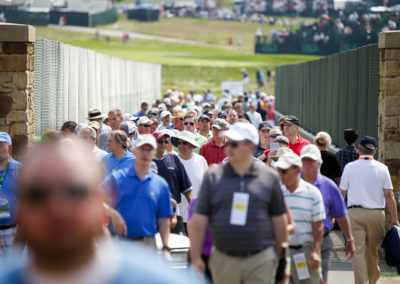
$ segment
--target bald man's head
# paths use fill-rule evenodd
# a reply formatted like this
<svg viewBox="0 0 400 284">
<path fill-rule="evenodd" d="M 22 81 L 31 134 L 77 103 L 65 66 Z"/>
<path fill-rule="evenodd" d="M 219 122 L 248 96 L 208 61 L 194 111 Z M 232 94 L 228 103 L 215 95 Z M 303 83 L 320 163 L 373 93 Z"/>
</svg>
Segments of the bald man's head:
<svg viewBox="0 0 400 284">
<path fill-rule="evenodd" d="M 58 261 L 62 258 L 68 258 L 92 248 L 94 238 L 98 235 L 102 228 L 103 211 L 100 187 L 103 177 L 103 171 L 101 165 L 97 163 L 83 147 L 75 141 L 64 141 L 37 146 L 26 159 L 21 169 L 19 190 L 20 208 L 18 219 L 18 224 L 22 234 L 26 238 L 34 256 L 42 258 L 46 261 Z"/>
</svg>

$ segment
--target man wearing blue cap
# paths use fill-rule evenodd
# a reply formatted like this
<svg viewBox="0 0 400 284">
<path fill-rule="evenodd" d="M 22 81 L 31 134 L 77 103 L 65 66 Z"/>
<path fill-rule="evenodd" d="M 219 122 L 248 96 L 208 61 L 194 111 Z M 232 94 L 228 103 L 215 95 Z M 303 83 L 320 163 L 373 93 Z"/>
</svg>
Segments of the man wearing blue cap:
<svg viewBox="0 0 400 284">
<path fill-rule="evenodd" d="M 358 150 L 360 155 L 359 159 L 346 165 L 341 179 L 340 188 L 344 198 L 347 194 L 348 215 L 349 217 L 356 250 L 352 261 L 355 279 L 355 283 L 376 283 L 380 276 L 378 250 L 384 238 L 385 230 L 385 200 L 392 218 L 391 226 L 395 225 L 399 226 L 396 204 L 393 192 L 393 187 L 387 166 L 375 160 L 373 157 L 377 149 L 377 142 L 374 137 L 364 136 L 360 141 Z"/>
<path fill-rule="evenodd" d="M 0 255 L 2 255 L 8 251 L 11 247 L 16 230 L 15 220 L 17 213 L 17 205 L 16 186 L 18 175 L 18 170 L 21 164 L 13 159 L 10 155 L 12 148 L 12 141 L 8 133 L 4 132 L 0 132 Z"/>
</svg>

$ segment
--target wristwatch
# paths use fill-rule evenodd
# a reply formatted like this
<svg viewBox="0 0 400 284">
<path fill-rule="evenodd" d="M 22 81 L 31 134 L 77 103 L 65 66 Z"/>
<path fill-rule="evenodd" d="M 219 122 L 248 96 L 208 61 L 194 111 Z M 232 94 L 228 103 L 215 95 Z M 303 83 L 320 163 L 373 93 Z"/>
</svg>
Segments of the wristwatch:
<svg viewBox="0 0 400 284">
<path fill-rule="evenodd" d="M 354 242 L 354 237 L 349 238 L 347 239 L 346 237 L 346 242 L 351 243 L 349 242 Z"/>
<path fill-rule="evenodd" d="M 169 246 L 164 245 L 162 248 L 162 250 L 166 250 L 166 251 L 170 252 L 171 250 Z"/>
</svg>

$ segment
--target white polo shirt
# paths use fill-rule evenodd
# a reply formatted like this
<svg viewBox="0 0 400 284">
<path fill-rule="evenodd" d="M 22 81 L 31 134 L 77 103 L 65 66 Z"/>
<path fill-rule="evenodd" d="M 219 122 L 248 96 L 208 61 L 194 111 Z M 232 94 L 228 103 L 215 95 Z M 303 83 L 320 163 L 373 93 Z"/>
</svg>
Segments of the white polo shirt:
<svg viewBox="0 0 400 284">
<path fill-rule="evenodd" d="M 361 155 L 360 159 L 347 164 L 344 169 L 341 179 L 340 188 L 343 190 L 347 191 L 347 203 L 348 207 L 354 205 L 359 205 L 365 208 L 372 209 L 381 208 L 385 208 L 384 189 L 392 190 L 393 186 L 390 177 L 389 171 L 387 166 L 373 159 L 373 156 Z"/>
<path fill-rule="evenodd" d="M 289 241 L 290 245 L 305 245 L 313 243 L 313 222 L 321 221 L 325 219 L 325 209 L 323 199 L 320 190 L 313 185 L 300 179 L 299 185 L 294 192 L 290 192 L 283 184 L 282 188 L 285 200 L 292 214 L 296 226 L 296 230 L 295 234 L 289 236 Z"/>
</svg>

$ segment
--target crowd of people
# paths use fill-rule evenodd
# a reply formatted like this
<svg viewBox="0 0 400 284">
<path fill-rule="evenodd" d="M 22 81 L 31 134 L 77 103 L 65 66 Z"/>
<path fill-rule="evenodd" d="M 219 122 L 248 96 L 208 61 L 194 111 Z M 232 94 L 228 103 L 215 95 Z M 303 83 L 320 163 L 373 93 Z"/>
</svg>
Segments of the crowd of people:
<svg viewBox="0 0 400 284">
<path fill-rule="evenodd" d="M 385 203 L 391 215 L 391 225 L 399 225 L 392 185 L 387 167 L 373 158 L 378 146 L 375 138 L 368 136 L 361 137 L 357 148 L 358 135 L 356 129 L 346 129 L 343 134 L 347 145 L 335 154 L 328 151 L 331 139 L 327 132 L 319 132 L 312 143 L 299 135 L 300 119 L 292 115 L 284 116 L 277 121 L 267 113 L 275 103 L 261 94 L 232 96 L 227 90 L 219 100 L 209 90 L 200 95 L 193 93 L 183 97 L 174 87 L 161 99 L 150 105 L 144 101 L 137 112 L 124 114 L 118 109 L 110 109 L 105 116 L 99 108 L 88 109 L 87 122 L 66 121 L 60 130 L 48 130 L 27 149 L 20 163 L 11 157 L 12 141 L 8 133 L 0 132 L 0 251 L 3 256 L 11 250 L 28 255 L 26 261 L 9 262 L 0 275 L 0 283 L 132 283 L 132 279 L 139 283 L 199 283 L 205 280 L 216 283 L 327 283 L 333 245 L 330 235 L 335 222 L 344 234 L 346 256 L 353 261 L 355 283 L 375 283 L 379 277 L 378 249 L 384 237 Z M 190 238 L 189 262 L 194 271 L 201 272 L 206 278 L 172 270 L 149 256 L 149 250 L 156 250 L 156 234 L 160 235 L 162 257 L 171 261 L 170 233 L 184 235 Z M 118 240 L 126 242 L 134 247 L 117 246 Z"/>
</svg>

